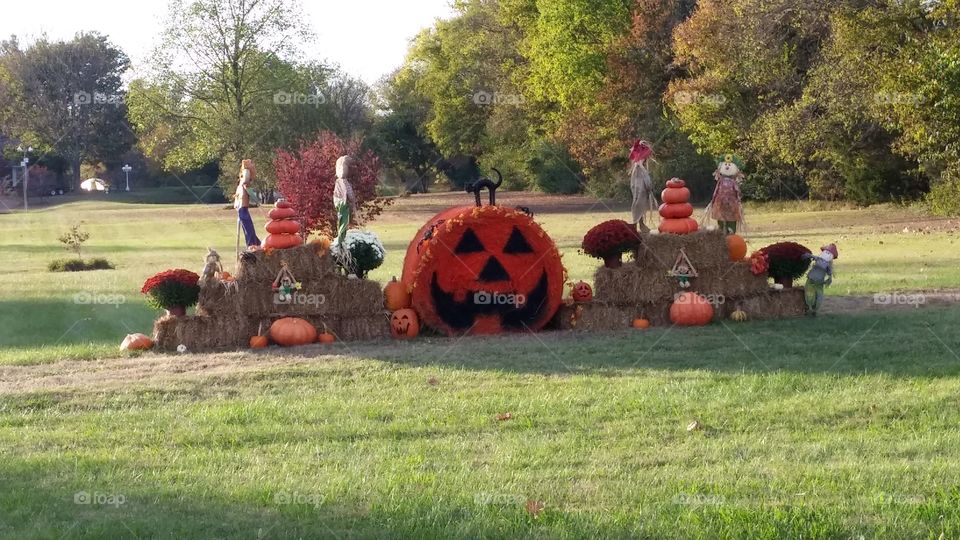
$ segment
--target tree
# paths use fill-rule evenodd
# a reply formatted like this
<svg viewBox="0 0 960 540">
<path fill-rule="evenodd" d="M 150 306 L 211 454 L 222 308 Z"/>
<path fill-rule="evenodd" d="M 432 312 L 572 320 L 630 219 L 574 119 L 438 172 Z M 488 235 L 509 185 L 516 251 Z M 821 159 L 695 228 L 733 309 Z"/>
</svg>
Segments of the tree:
<svg viewBox="0 0 960 540">
<path fill-rule="evenodd" d="M 95 33 L 81 34 L 69 41 L 50 42 L 44 37 L 23 50 L 15 38 L 0 44 L 0 96 L 5 105 L 0 105 L 0 119 L 12 136 L 30 143 L 43 152 L 55 153 L 67 159 L 71 165 L 74 188 L 78 189 L 81 181 L 80 164 L 84 161 L 109 161 L 129 149 L 134 138 L 126 120 L 125 94 L 122 90 L 122 76 L 129 66 L 129 61 L 122 51 L 112 45 L 105 37 Z"/>
<path fill-rule="evenodd" d="M 371 151 L 362 151 L 362 141 L 358 139 L 344 140 L 332 132 L 326 131 L 318 134 L 316 139 L 308 143 L 304 142 L 296 153 L 278 149 L 274 163 L 278 189 L 304 217 L 306 229 L 320 232 L 332 236 L 337 224 L 337 218 L 332 199 L 336 179 L 335 168 L 337 159 L 345 154 L 355 158 L 355 165 L 359 171 L 351 181 L 356 198 L 359 216 L 355 216 L 360 224 L 373 220 L 391 200 L 377 197 L 377 188 L 380 169 L 380 159 Z"/>
<path fill-rule="evenodd" d="M 144 148 L 148 155 L 159 157 L 169 166 L 181 170 L 201 165 L 211 160 L 220 160 L 224 171 L 230 176 L 241 159 L 251 157 L 266 171 L 274 155 L 268 149 L 286 142 L 282 122 L 300 114 L 316 121 L 322 104 L 319 91 L 329 70 L 322 66 L 291 62 L 299 46 L 311 36 L 301 21 L 299 6 L 295 0 L 172 0 L 162 47 L 157 52 L 153 76 L 131 87 L 133 120 L 144 139 Z M 317 130 L 312 124 L 304 133 Z"/>
</svg>

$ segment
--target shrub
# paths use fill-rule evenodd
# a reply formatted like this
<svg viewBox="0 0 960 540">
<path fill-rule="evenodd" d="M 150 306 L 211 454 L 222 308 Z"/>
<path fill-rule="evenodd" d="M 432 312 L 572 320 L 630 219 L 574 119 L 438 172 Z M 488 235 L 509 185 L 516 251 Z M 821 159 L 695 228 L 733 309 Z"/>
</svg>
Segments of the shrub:
<svg viewBox="0 0 960 540">
<path fill-rule="evenodd" d="M 52 272 L 70 272 L 94 270 L 104 270 L 113 269 L 116 267 L 107 260 L 102 258 L 97 258 L 87 261 L 80 259 L 60 259 L 52 261 L 48 264 L 48 270 Z"/>
<path fill-rule="evenodd" d="M 960 163 L 955 168 L 949 169 L 942 174 L 938 182 L 933 185 L 927 197 L 927 201 L 930 206 L 932 212 L 937 215 L 946 216 L 960 216 Z"/>
<path fill-rule="evenodd" d="M 594 227 L 584 236 L 581 248 L 584 253 L 596 258 L 605 258 L 636 250 L 640 242 L 639 234 L 634 227 L 622 220 L 609 220 Z"/>
<path fill-rule="evenodd" d="M 385 256 L 385 248 L 375 234 L 371 232 L 357 230 L 353 229 L 348 231 L 344 243 L 348 249 L 352 258 L 351 271 L 359 277 L 365 277 L 368 272 L 379 267 L 383 263 Z"/>
<path fill-rule="evenodd" d="M 792 281 L 802 276 L 809 267 L 811 260 L 803 255 L 810 255 L 811 251 L 803 245 L 792 242 L 781 242 L 761 248 L 758 252 L 766 255 L 769 264 L 768 275 L 778 282 Z"/>
<path fill-rule="evenodd" d="M 564 147 L 544 140 L 535 149 L 536 155 L 528 161 L 528 167 L 535 177 L 536 186 L 545 193 L 572 194 L 579 193 L 582 188 L 583 178 L 580 167 L 572 158 Z"/>
<path fill-rule="evenodd" d="M 183 269 L 175 269 L 161 272 L 149 278 L 142 287 L 141 293 L 148 295 L 148 303 L 155 308 L 168 310 L 175 306 L 191 307 L 197 303 L 200 291 L 199 282 L 199 275 L 191 271 Z"/>
</svg>

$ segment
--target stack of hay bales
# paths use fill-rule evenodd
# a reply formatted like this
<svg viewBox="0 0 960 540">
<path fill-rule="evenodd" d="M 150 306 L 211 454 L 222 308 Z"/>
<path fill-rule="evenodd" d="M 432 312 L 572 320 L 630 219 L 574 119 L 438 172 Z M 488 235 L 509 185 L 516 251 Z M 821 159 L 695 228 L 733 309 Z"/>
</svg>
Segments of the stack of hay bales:
<svg viewBox="0 0 960 540">
<path fill-rule="evenodd" d="M 322 331 L 326 329 L 342 340 L 356 340 L 389 337 L 389 313 L 383 308 L 383 296 L 379 282 L 360 279 L 349 279 L 340 274 L 330 252 L 315 243 L 287 249 L 254 252 L 239 262 L 234 287 L 216 278 L 201 282 L 201 291 L 195 316 L 161 318 L 155 324 L 154 332 L 157 348 L 174 351 L 181 343 L 191 351 L 247 347 L 250 339 L 262 328 L 265 332 L 274 320 L 290 316 L 303 318 Z M 272 286 L 284 262 L 301 285 L 289 301 L 282 301 Z"/>
<path fill-rule="evenodd" d="M 801 316 L 804 312 L 803 290 L 799 289 L 771 290 L 766 276 L 754 276 L 747 261 L 731 262 L 724 234 L 720 231 L 700 231 L 687 235 L 659 234 L 641 235 L 642 243 L 635 260 L 618 268 L 599 267 L 594 276 L 594 298 L 592 302 L 575 306 L 563 306 L 555 320 L 558 326 L 565 329 L 606 330 L 629 328 L 633 320 L 639 317 L 649 319 L 653 325 L 670 325 L 669 309 L 677 293 L 687 290 L 702 294 L 715 303 L 715 320 L 728 318 L 734 310 L 743 309 L 752 320 Z M 682 247 L 700 276 L 691 279 L 689 289 L 680 288 L 677 279 L 669 274 Z"/>
</svg>

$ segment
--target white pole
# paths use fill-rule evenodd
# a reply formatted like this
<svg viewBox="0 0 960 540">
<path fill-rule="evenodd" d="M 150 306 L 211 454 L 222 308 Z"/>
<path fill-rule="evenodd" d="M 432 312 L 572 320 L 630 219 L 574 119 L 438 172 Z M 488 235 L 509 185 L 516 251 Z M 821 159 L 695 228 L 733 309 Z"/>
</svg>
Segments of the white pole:
<svg viewBox="0 0 960 540">
<path fill-rule="evenodd" d="M 25 157 L 22 163 L 24 168 L 24 212 L 28 211 L 28 206 L 29 170 L 28 166 L 29 162 L 29 158 Z"/>
</svg>

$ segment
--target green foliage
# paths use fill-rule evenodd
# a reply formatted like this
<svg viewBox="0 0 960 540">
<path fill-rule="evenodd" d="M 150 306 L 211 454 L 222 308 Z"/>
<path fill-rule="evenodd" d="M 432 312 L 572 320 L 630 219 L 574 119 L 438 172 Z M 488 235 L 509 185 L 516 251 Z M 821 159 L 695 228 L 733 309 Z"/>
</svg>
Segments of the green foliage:
<svg viewBox="0 0 960 540">
<path fill-rule="evenodd" d="M 89 238 L 89 233 L 80 230 L 80 224 L 75 224 L 68 231 L 59 237 L 59 241 L 64 244 L 64 248 L 75 253 L 78 259 L 82 259 L 82 246 Z"/>
<path fill-rule="evenodd" d="M 71 272 L 95 270 L 102 270 L 115 269 L 114 265 L 104 258 L 97 258 L 86 260 L 78 259 L 59 259 L 50 262 L 47 267 L 50 272 Z"/>
<path fill-rule="evenodd" d="M 574 161 L 565 148 L 555 143 L 544 141 L 535 147 L 534 154 L 528 164 L 530 170 L 535 180 L 535 184 L 538 189 L 547 193 L 572 194 L 581 191 L 583 178 L 579 165 Z"/>
<path fill-rule="evenodd" d="M 935 214 L 945 216 L 960 216 L 960 167 L 945 171 L 939 180 L 932 187 L 927 197 L 927 202 Z"/>
</svg>

